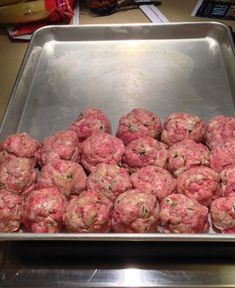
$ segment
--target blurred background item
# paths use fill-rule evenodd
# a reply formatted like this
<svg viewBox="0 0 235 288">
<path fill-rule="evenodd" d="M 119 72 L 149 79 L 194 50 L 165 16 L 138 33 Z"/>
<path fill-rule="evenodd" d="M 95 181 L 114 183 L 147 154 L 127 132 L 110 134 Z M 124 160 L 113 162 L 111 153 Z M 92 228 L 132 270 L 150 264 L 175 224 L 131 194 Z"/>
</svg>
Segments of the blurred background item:
<svg viewBox="0 0 235 288">
<path fill-rule="evenodd" d="M 73 16 L 73 5 L 74 0 L 34 0 L 30 1 L 10 0 L 1 0 L 0 5 L 0 26 L 7 27 L 9 35 L 13 38 L 25 35 L 30 35 L 37 29 L 44 26 L 52 24 L 68 24 Z"/>
<path fill-rule="evenodd" d="M 125 10 L 129 10 L 138 8 L 143 5 L 153 5 L 157 6 L 161 5 L 161 1 L 151 0 L 86 0 L 86 5 L 89 10 L 93 13 L 99 16 L 103 16 L 112 14 L 112 13 Z"/>
</svg>

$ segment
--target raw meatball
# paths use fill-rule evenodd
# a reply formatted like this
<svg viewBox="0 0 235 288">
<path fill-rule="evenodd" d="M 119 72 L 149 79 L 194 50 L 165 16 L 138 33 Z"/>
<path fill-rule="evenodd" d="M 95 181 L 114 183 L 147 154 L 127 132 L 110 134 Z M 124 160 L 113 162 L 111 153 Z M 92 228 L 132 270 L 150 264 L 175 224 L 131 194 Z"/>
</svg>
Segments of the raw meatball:
<svg viewBox="0 0 235 288">
<path fill-rule="evenodd" d="M 78 194 L 82 191 L 86 189 L 86 175 L 81 165 L 71 161 L 59 160 L 55 160 L 49 163 L 42 167 L 41 173 L 38 177 L 38 188 L 55 187 L 57 188 L 59 192 L 60 192 L 67 197 L 69 197 L 73 194 Z"/>
<path fill-rule="evenodd" d="M 114 204 L 114 209 L 112 217 L 112 229 L 114 232 L 125 233 L 134 233 L 155 232 L 157 229 L 157 222 L 159 214 L 159 205 L 157 201 L 155 196 L 150 193 L 142 192 L 136 189 L 127 191 L 119 195 Z"/>
<path fill-rule="evenodd" d="M 227 196 L 232 193 L 235 193 L 235 166 L 230 167 L 226 168 L 220 172 L 220 176 L 222 181 L 222 192 L 223 196 Z"/>
<path fill-rule="evenodd" d="M 129 168 L 130 172 L 134 171 L 137 168 L 141 168 L 150 165 L 161 167 L 164 167 L 165 164 L 168 156 L 168 151 L 165 144 L 158 141 L 150 137 L 144 137 L 146 138 L 142 138 L 132 141 L 126 148 L 126 149 L 125 153 L 123 157 L 123 164 L 124 166 Z"/>
<path fill-rule="evenodd" d="M 171 194 L 162 201 L 160 205 L 160 221 L 159 231 L 162 231 L 166 233 L 200 233 L 207 232 L 209 228 L 208 217 L 208 208 L 200 204 L 196 201 L 182 194 Z"/>
<path fill-rule="evenodd" d="M 81 148 L 81 163 L 85 169 L 89 172 L 93 171 L 99 163 L 114 164 L 119 164 L 125 151 L 125 147 L 122 141 L 118 138 L 106 133 L 101 133 L 103 134 L 97 133 L 99 134 L 94 134 L 83 142 Z"/>
<path fill-rule="evenodd" d="M 129 175 L 124 168 L 120 168 L 118 165 L 114 165 L 102 163 L 97 165 L 93 172 L 88 176 L 87 181 L 87 186 L 88 190 L 92 190 L 100 192 L 112 201 L 113 201 L 123 192 L 132 188 L 132 185 L 130 181 L 130 177 Z"/>
<path fill-rule="evenodd" d="M 230 166 L 231 166 L 235 165 L 235 138 L 231 138 L 224 143 L 216 146 L 211 150 L 210 159 L 210 167 L 215 170 L 215 171 L 220 172 L 226 168 Z"/>
<path fill-rule="evenodd" d="M 202 141 L 204 138 L 205 129 L 204 126 L 205 126 L 203 120 L 198 117 L 197 116 L 186 113 L 173 113 L 166 119 L 163 125 L 163 129 L 161 137 L 161 141 L 171 146 L 172 145 L 183 140 L 188 139 L 194 140 L 194 141 L 198 143 Z"/>
<path fill-rule="evenodd" d="M 168 171 L 162 168 L 154 166 L 147 166 L 137 170 L 136 172 L 131 175 L 131 181 L 133 185 L 133 187 L 139 189 L 139 190 L 152 193 L 159 201 L 163 200 L 163 199 L 174 191 L 176 182 L 174 178 L 172 177 Z"/>
<path fill-rule="evenodd" d="M 0 232 L 14 232 L 18 230 L 20 226 L 21 222 L 22 210 L 22 200 L 20 196 L 12 194 L 12 193 L 6 190 L 2 189 L 1 191 L 0 189 Z"/>
<path fill-rule="evenodd" d="M 66 231 L 71 232 L 88 232 L 92 233 L 97 232 L 103 232 L 101 233 L 109 232 L 111 228 L 111 215 L 113 206 L 112 202 L 100 193 L 93 191 L 86 191 L 77 196 L 73 196 L 69 202 L 64 215 L 64 222 Z"/>
<path fill-rule="evenodd" d="M 97 109 L 93 108 L 86 108 L 80 113 L 79 117 L 75 120 L 69 125 L 68 129 L 76 132 L 81 142 L 90 136 L 95 132 L 102 132 L 111 133 L 111 124 L 109 120 L 105 114 L 101 111 Z"/>
<path fill-rule="evenodd" d="M 0 165 L 4 163 L 5 162 L 7 162 L 14 158 L 18 158 L 12 154 L 9 154 L 7 151 L 3 150 L 1 151 L 0 152 Z"/>
<path fill-rule="evenodd" d="M 223 143 L 231 138 L 235 138 L 235 117 L 226 117 L 223 115 L 219 115 L 212 118 L 211 118 L 206 127 L 206 142 L 208 146 L 212 149 L 213 148 L 219 144 L 223 144 Z"/>
<path fill-rule="evenodd" d="M 144 137 L 149 136 L 155 138 L 159 138 L 161 133 L 162 127 L 160 119 L 157 115 L 151 112 L 144 109 L 139 108 L 135 108 L 137 109 L 134 109 L 126 115 L 121 117 L 117 131 L 116 136 L 121 139 L 125 145 L 128 145 L 131 141 Z"/>
<path fill-rule="evenodd" d="M 79 162 L 80 158 L 80 148 L 78 138 L 76 132 L 67 130 L 69 131 L 62 131 L 58 132 L 51 136 L 45 139 L 44 140 L 41 147 L 36 153 L 36 157 L 38 160 L 39 165 L 42 166 L 56 159 L 68 160 L 76 162 Z"/>
<path fill-rule="evenodd" d="M 27 231 L 30 231 L 36 233 L 53 233 L 60 232 L 61 227 L 63 219 L 63 215 L 67 204 L 66 198 L 55 188 L 43 188 L 45 189 L 35 190 L 30 193 L 26 199 L 23 208 L 23 223 Z"/>
<path fill-rule="evenodd" d="M 208 148 L 202 144 L 198 143 L 196 143 L 192 140 L 189 139 L 182 141 L 175 144 L 169 148 L 169 155 L 167 165 L 167 169 L 176 177 L 177 177 L 182 173 L 187 170 L 193 167 L 202 165 L 207 166 L 209 166 L 209 161 L 210 153 Z"/>
<path fill-rule="evenodd" d="M 10 154 L 13 154 L 14 156 L 28 158 L 33 158 L 40 145 L 37 141 L 32 138 L 26 133 L 17 133 L 19 134 L 14 134 L 9 136 L 1 143 L 0 148 L 1 151 L 5 151 Z"/>
<path fill-rule="evenodd" d="M 223 233 L 235 233 L 235 193 L 232 193 L 227 196 L 229 197 L 221 197 L 217 199 L 212 202 L 210 208 L 212 224 L 219 230 Z"/>
<path fill-rule="evenodd" d="M 212 201 L 213 200 L 221 196 L 221 187 L 219 174 L 214 171 L 208 167 L 202 166 L 194 167 L 186 171 L 179 176 L 177 180 L 177 192 L 185 195 L 191 198 L 197 200 L 201 204 L 205 206 L 209 206 Z"/>
<path fill-rule="evenodd" d="M 9 161 L 4 163 L 0 165 L 0 186 L 1 190 L 3 188 L 13 193 L 20 194 L 29 192 L 35 188 L 35 184 L 37 177 L 36 171 L 34 168 L 34 161 L 33 163 L 30 159 L 19 157 L 15 157 Z"/>
</svg>

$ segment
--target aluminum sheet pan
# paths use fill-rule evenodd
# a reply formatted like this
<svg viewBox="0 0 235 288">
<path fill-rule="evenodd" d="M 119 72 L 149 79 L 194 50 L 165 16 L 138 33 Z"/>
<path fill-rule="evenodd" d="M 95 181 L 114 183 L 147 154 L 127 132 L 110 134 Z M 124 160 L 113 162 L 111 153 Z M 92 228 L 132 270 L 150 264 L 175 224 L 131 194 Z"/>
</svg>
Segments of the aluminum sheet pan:
<svg viewBox="0 0 235 288">
<path fill-rule="evenodd" d="M 84 107 L 91 106 L 99 108 L 107 114 L 111 121 L 113 132 L 115 132 L 120 116 L 137 107 L 142 107 L 157 113 L 163 121 L 171 112 L 180 111 L 197 114 L 206 121 L 216 114 L 235 115 L 235 49 L 229 28 L 222 24 L 214 22 L 204 22 L 202 23 L 178 23 L 162 24 L 95 26 L 52 26 L 40 29 L 34 35 L 30 43 L 13 89 L 9 104 L 2 123 L 0 133 L 0 140 L 4 139 L 9 134 L 26 131 L 33 137 L 40 140 L 58 130 L 65 129 L 70 122 L 77 116 Z M 132 234 L 70 234 L 60 233 L 53 235 L 40 235 L 28 233 L 0 234 L 0 240 L 62 240 L 135 241 L 235 241 L 235 235 L 223 235 L 210 233 L 193 235 L 157 234 L 136 235 Z"/>
</svg>

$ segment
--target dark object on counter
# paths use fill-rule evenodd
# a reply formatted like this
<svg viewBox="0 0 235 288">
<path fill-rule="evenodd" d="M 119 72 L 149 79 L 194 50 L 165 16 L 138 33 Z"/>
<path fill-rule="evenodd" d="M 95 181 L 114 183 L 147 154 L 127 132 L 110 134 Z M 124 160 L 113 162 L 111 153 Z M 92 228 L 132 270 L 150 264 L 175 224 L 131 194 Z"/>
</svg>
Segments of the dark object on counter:
<svg viewBox="0 0 235 288">
<path fill-rule="evenodd" d="M 96 0 L 87 0 L 86 3 L 87 3 L 87 7 L 89 8 L 91 12 L 100 16 L 110 15 L 110 14 L 114 13 L 115 10 L 117 5 L 117 0 L 100 0 L 102 1 Z"/>
<path fill-rule="evenodd" d="M 160 3 L 162 2 L 153 0 L 154 1 L 145 1 L 125 0 L 87 0 L 86 3 L 91 12 L 98 15 L 99 16 L 104 16 L 112 14 L 117 11 L 124 10 L 135 9 L 142 5 L 154 5 L 158 6 L 162 4 Z"/>
<path fill-rule="evenodd" d="M 235 20 L 235 8 L 234 1 L 212 1 L 204 0 L 201 5 L 197 12 L 196 11 L 196 16 L 201 17 L 214 18 L 218 19 Z"/>
</svg>

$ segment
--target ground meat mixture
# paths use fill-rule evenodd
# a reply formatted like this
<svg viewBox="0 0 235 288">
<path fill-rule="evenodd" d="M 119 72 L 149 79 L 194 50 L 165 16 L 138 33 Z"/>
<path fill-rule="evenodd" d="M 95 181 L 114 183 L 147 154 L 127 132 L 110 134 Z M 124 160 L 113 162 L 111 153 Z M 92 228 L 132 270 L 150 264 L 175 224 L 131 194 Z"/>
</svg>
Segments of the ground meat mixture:
<svg viewBox="0 0 235 288">
<path fill-rule="evenodd" d="M 125 147 L 122 141 L 118 138 L 106 133 L 101 133 L 103 134 L 97 133 L 99 134 L 94 134 L 83 142 L 81 146 L 81 163 L 85 169 L 89 172 L 93 171 L 97 165 L 101 163 L 112 164 L 119 164 L 125 151 Z"/>
<path fill-rule="evenodd" d="M 59 131 L 45 139 L 40 143 L 25 133 L 12 134 L 0 143 L 0 233 L 21 231 L 39 233 L 57 233 L 63 231 L 74 233 L 104 233 L 108 232 L 125 233 L 152 233 L 156 232 L 173 233 L 204 233 L 209 231 L 208 213 L 210 208 L 212 223 L 215 231 L 225 233 L 235 233 L 235 117 L 220 115 L 211 118 L 207 125 L 197 116 L 187 113 L 172 113 L 162 125 L 159 117 L 154 113 L 143 108 L 135 108 L 125 115 L 121 116 L 115 136 L 111 135 L 111 122 L 101 110 L 89 107 L 82 110 L 77 119 L 70 123 L 67 131 Z"/>
<path fill-rule="evenodd" d="M 53 233 L 60 232 L 63 219 L 63 216 L 67 202 L 66 198 L 55 188 L 43 188 L 45 189 L 35 190 L 30 193 L 26 199 L 23 208 L 23 223 L 25 227 L 26 231 L 37 233 Z"/>
<path fill-rule="evenodd" d="M 109 120 L 105 114 L 101 111 L 97 109 L 93 108 L 86 108 L 80 113 L 79 117 L 75 120 L 69 125 L 68 129 L 76 132 L 78 136 L 80 141 L 83 141 L 94 133 L 101 132 L 111 133 L 111 124 Z"/>
<path fill-rule="evenodd" d="M 131 141 L 144 137 L 148 136 L 159 139 L 161 133 L 162 127 L 160 119 L 157 115 L 151 112 L 144 109 L 139 108 L 135 108 L 130 112 L 126 115 L 121 117 L 118 127 L 117 131 L 116 136 L 121 139 L 125 145 L 128 145 Z"/>
<path fill-rule="evenodd" d="M 69 131 L 62 131 L 58 132 L 53 135 L 48 137 L 42 142 L 42 146 L 40 148 L 36 153 L 36 157 L 40 166 L 42 166 L 56 159 L 68 160 L 76 162 L 79 162 L 80 158 L 80 148 L 78 138 L 76 132 L 68 130 Z"/>
<path fill-rule="evenodd" d="M 220 177 L 218 173 L 208 167 L 202 166 L 194 167 L 186 171 L 179 176 L 177 180 L 177 192 L 185 195 L 191 198 L 197 200 L 201 204 L 205 206 L 209 206 L 212 201 L 213 200 L 221 196 L 221 190 Z"/>
<path fill-rule="evenodd" d="M 206 142 L 208 146 L 212 149 L 213 148 L 219 144 L 222 144 L 231 138 L 235 138 L 235 117 L 229 116 L 231 117 L 226 117 L 223 115 L 219 115 L 212 118 L 211 118 L 206 127 Z"/>
<path fill-rule="evenodd" d="M 207 232 L 209 228 L 208 217 L 208 208 L 200 204 L 196 201 L 182 194 L 171 194 L 162 201 L 160 205 L 160 221 L 159 231 L 167 233 L 171 232 L 172 233 L 200 233 Z"/>
<path fill-rule="evenodd" d="M 3 189 L 1 190 L 0 191 L 0 232 L 13 232 L 18 231 L 21 223 L 22 211 L 22 200 L 21 196 L 12 194 L 12 193 L 4 189 Z"/>
<path fill-rule="evenodd" d="M 141 168 L 150 165 L 161 167 L 164 167 L 165 164 L 168 156 L 168 151 L 166 145 L 150 137 L 144 137 L 146 138 L 142 138 L 132 141 L 126 148 L 126 149 L 125 153 L 123 157 L 123 165 L 128 168 L 129 168 L 130 172 L 134 171 L 138 168 Z"/>
<path fill-rule="evenodd" d="M 86 189 L 86 175 L 81 165 L 71 161 L 59 160 L 55 160 L 50 163 L 46 164 L 42 169 L 40 174 L 38 178 L 38 188 L 55 187 L 64 195 L 69 198 L 73 194 L 78 194 L 82 191 Z"/>
<path fill-rule="evenodd" d="M 34 163 L 29 159 L 20 157 L 16 157 L 7 162 L 4 162 L 0 167 L 0 189 L 5 189 L 13 193 L 20 194 L 27 193 L 34 189 L 36 180 L 37 178 L 36 170 L 34 168 Z"/>
<path fill-rule="evenodd" d="M 10 154 L 4 150 L 3 150 L 1 151 L 0 152 L 0 165 L 4 163 L 5 162 L 7 162 L 14 158 L 18 158 L 12 154 Z"/>
<path fill-rule="evenodd" d="M 231 166 L 235 165 L 235 138 L 231 138 L 224 143 L 216 146 L 211 150 L 210 159 L 210 167 L 214 170 L 218 172 L 220 172 L 226 168 L 230 166 Z"/>
<path fill-rule="evenodd" d="M 111 228 L 111 215 L 113 206 L 112 202 L 100 193 L 93 191 L 84 191 L 78 196 L 73 196 L 69 202 L 64 215 L 64 222 L 65 228 L 67 232 L 79 232 L 102 233 L 109 232 Z"/>
<path fill-rule="evenodd" d="M 132 185 L 130 181 L 130 177 L 129 175 L 124 168 L 119 167 L 118 165 L 101 163 L 97 165 L 93 172 L 88 176 L 87 181 L 87 186 L 88 190 L 92 190 L 100 192 L 112 201 L 113 201 L 123 192 L 132 188 Z"/>
<path fill-rule="evenodd" d="M 159 215 L 159 205 L 156 199 L 156 197 L 149 193 L 142 192 L 136 189 L 127 191 L 118 196 L 114 204 L 114 209 L 112 217 L 112 231 L 120 233 L 134 233 L 155 232 L 157 229 L 157 222 Z"/>
<path fill-rule="evenodd" d="M 161 141 L 171 146 L 172 145 L 186 139 L 190 139 L 193 140 L 198 143 L 202 141 L 204 138 L 205 130 L 205 126 L 203 120 L 198 117 L 197 116 L 186 113 L 173 113 L 166 119 L 163 125 L 163 129 L 161 137 Z"/>
<path fill-rule="evenodd" d="M 155 166 L 147 166 L 139 169 L 131 175 L 131 181 L 133 185 L 133 187 L 145 192 L 151 193 L 160 201 L 161 201 L 167 196 L 172 193 L 175 189 L 176 182 L 174 178 L 172 177 L 168 171 L 162 168 Z"/>
<path fill-rule="evenodd" d="M 35 152 L 39 149 L 40 145 L 37 141 L 32 138 L 26 133 L 17 133 L 19 134 L 14 134 L 9 136 L 1 143 L 0 148 L 1 151 L 5 151 L 10 154 L 13 154 L 14 156 L 28 158 L 33 158 L 35 154 Z"/>
<path fill-rule="evenodd" d="M 177 177 L 182 173 L 187 170 L 193 167 L 202 165 L 205 166 L 209 166 L 209 161 L 210 153 L 208 148 L 202 144 L 194 142 L 193 140 L 188 139 L 183 141 L 182 141 L 175 144 L 169 148 L 169 155 L 167 163 L 167 169 L 176 177 Z"/>
<path fill-rule="evenodd" d="M 231 166 L 231 167 L 226 168 L 220 172 L 220 176 L 222 181 L 222 192 L 223 196 L 227 196 L 232 193 L 235 193 L 235 166 Z"/>
<path fill-rule="evenodd" d="M 223 233 L 235 233 L 235 193 L 232 193 L 227 196 L 229 197 L 221 197 L 213 201 L 210 208 L 212 224 L 214 225 L 216 229 L 220 230 Z"/>
</svg>

